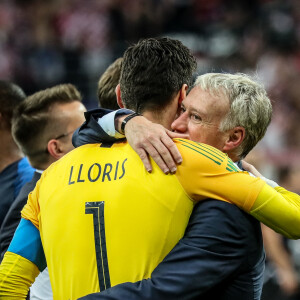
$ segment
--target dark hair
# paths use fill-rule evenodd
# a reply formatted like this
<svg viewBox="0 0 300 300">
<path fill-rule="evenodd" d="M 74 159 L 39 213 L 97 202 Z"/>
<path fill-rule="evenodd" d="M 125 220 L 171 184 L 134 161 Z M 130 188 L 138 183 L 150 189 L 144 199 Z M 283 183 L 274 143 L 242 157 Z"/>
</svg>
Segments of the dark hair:
<svg viewBox="0 0 300 300">
<path fill-rule="evenodd" d="M 181 88 L 183 84 L 191 85 L 192 81 L 192 75 L 196 68 L 196 63 L 195 59 L 188 48 L 183 45 L 180 41 L 165 37 L 163 38 L 151 38 L 142 40 L 127 49 L 124 54 L 120 80 L 121 92 L 122 101 L 127 108 L 140 112 L 147 110 L 154 111 L 159 111 L 170 103 L 172 99 Z"/>
<path fill-rule="evenodd" d="M 123 58 L 119 58 L 113 62 L 106 70 L 99 79 L 98 86 L 97 94 L 100 107 L 101 107 L 114 110 L 119 109 L 116 96 L 115 89 L 119 82 Z"/>
<path fill-rule="evenodd" d="M 12 133 L 15 140 L 23 152 L 30 157 L 31 156 L 35 156 L 36 149 L 40 150 L 39 147 L 47 137 L 45 133 L 48 125 L 52 128 L 46 131 L 50 134 L 53 133 L 47 131 L 52 131 L 56 132 L 55 128 L 61 125 L 57 121 L 51 112 L 52 105 L 59 104 L 70 103 L 76 101 L 81 101 L 81 96 L 76 87 L 71 84 L 62 84 L 38 92 L 26 98 L 15 110 L 12 120 Z M 41 156 L 41 160 L 45 159 L 46 151 L 43 159 Z"/>
<path fill-rule="evenodd" d="M 26 97 L 26 96 L 23 90 L 17 85 L 13 83 L 8 81 L 4 81 L 0 80 L 0 112 L 2 115 L 3 119 L 5 119 L 7 126 L 7 127 L 10 131 L 11 125 L 11 121 L 13 114 L 14 109 L 16 108 L 18 104 L 22 102 Z"/>
</svg>

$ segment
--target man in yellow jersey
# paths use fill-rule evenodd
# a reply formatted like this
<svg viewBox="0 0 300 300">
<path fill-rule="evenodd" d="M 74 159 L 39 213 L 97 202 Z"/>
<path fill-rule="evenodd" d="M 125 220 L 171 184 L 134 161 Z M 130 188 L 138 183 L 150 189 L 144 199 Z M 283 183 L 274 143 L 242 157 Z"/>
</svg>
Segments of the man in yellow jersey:
<svg viewBox="0 0 300 300">
<path fill-rule="evenodd" d="M 257 241 L 261 235 L 259 224 L 244 216 L 231 204 L 212 201 L 207 201 L 196 205 L 185 236 L 151 275 L 152 279 L 140 282 L 123 284 L 99 294 L 82 297 L 84 299 L 193 299 L 200 296 L 204 299 L 260 299 L 263 262 L 255 264 L 253 258 L 260 245 Z M 178 132 L 189 133 L 191 139 L 212 144 L 224 151 L 236 161 L 245 156 L 255 145 L 262 136 L 270 120 L 271 105 L 263 88 L 245 75 L 215 74 L 208 74 L 198 77 L 194 88 L 182 103 L 182 112 L 179 118 L 173 122 L 172 128 Z M 156 126 L 145 120 L 145 126 L 141 122 L 143 117 L 138 117 L 129 122 L 125 130 L 131 142 L 139 134 L 139 128 L 144 129 L 144 136 L 149 137 L 149 131 L 156 132 Z M 226 135 L 232 131 L 231 143 L 235 143 L 230 149 L 225 142 Z M 80 137 L 86 130 L 82 128 L 75 140 L 80 141 Z M 149 143 L 156 144 L 151 140 L 139 142 L 135 146 Z M 243 224 L 242 228 L 236 229 L 237 224 Z M 238 139 L 239 135 L 243 142 L 242 146 Z M 158 139 L 166 137 L 160 133 Z"/>
<path fill-rule="evenodd" d="M 183 140 L 176 142 L 184 160 L 175 175 L 166 175 L 155 165 L 152 174 L 147 173 L 137 155 L 127 143 L 86 145 L 72 151 L 45 171 L 22 212 L 23 218 L 12 242 L 15 247 L 13 252 L 7 252 L 0 267 L 0 296 L 22 299 L 33 279 L 39 271 L 34 261 L 27 260 L 24 255 L 27 249 L 36 249 L 31 243 L 14 243 L 16 237 L 40 235 L 48 265 L 54 299 L 76 299 L 89 293 L 100 291 L 123 282 L 130 281 L 134 282 L 149 277 L 156 266 L 182 237 L 193 206 L 193 202 L 210 198 L 221 200 L 220 203 L 235 203 L 249 212 L 260 198 L 266 196 L 285 203 L 285 198 L 262 181 L 242 172 L 236 172 L 236 168 L 227 156 L 213 147 Z M 142 112 L 152 120 L 164 124 L 170 123 L 177 113 L 178 105 L 185 97 L 186 90 L 195 64 L 188 50 L 178 41 L 163 38 L 142 41 L 138 46 L 131 47 L 125 52 L 123 70 L 126 70 L 126 60 L 144 61 L 143 65 L 136 63 L 135 68 L 149 75 L 135 80 L 137 85 L 150 87 L 154 81 L 158 84 L 155 90 L 145 89 L 145 100 L 137 105 L 127 106 Z M 131 101 L 132 89 L 122 90 L 122 97 Z M 121 74 L 121 85 L 123 80 L 128 80 L 133 75 L 128 69 L 127 78 Z M 261 264 L 261 253 L 254 260 Z M 271 211 L 270 220 L 274 219 Z M 288 227 L 288 234 L 292 232 Z"/>
</svg>

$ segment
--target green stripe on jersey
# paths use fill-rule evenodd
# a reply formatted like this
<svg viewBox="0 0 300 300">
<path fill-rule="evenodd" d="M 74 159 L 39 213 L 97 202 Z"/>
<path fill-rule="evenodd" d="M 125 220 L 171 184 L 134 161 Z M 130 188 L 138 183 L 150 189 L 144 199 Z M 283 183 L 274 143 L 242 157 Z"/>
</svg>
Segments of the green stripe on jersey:
<svg viewBox="0 0 300 300">
<path fill-rule="evenodd" d="M 219 165 L 221 165 L 221 162 L 215 160 L 211 157 L 197 150 L 196 149 L 184 144 L 181 146 L 184 146 L 193 150 L 196 152 L 197 152 L 213 161 L 214 162 Z"/>
<path fill-rule="evenodd" d="M 237 172 L 240 171 L 236 166 L 231 160 L 228 160 L 228 166 L 233 169 Z"/>
<path fill-rule="evenodd" d="M 193 147 L 200 150 L 205 152 L 211 156 L 218 160 L 220 160 L 220 162 L 223 162 L 224 156 L 225 155 L 221 156 L 218 152 L 213 150 L 208 147 L 205 146 L 201 144 L 197 144 L 197 145 L 194 144 L 184 140 L 178 139 L 179 140 L 184 143 L 186 143 L 182 145 L 185 146 L 185 144 L 187 144 L 192 147 L 187 147 L 189 148 Z M 214 161 L 214 160 L 212 157 L 211 159 Z M 194 149 L 194 150 L 198 152 L 198 151 Z M 216 156 L 217 154 L 219 156 Z M 203 152 L 202 154 L 204 155 Z M 216 155 L 214 155 L 215 153 Z"/>
</svg>

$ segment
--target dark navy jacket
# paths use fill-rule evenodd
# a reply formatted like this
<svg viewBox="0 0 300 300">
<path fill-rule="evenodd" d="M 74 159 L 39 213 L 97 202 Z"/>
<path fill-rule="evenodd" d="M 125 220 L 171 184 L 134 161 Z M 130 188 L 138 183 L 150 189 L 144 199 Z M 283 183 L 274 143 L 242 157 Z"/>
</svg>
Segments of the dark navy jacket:
<svg viewBox="0 0 300 300">
<path fill-rule="evenodd" d="M 33 176 L 35 170 L 31 167 L 27 159 L 25 157 L 11 164 L 4 169 L 0 174 L 0 228 L 3 221 L 10 207 L 18 195 L 23 185 L 31 180 Z"/>
<path fill-rule="evenodd" d="M 81 127 L 78 128 L 74 133 L 72 137 L 72 142 L 75 148 L 85 144 L 91 143 L 108 142 L 108 143 L 112 142 L 112 143 L 116 141 L 116 138 L 109 136 L 100 126 L 97 122 L 98 119 L 110 112 L 113 110 L 105 109 L 95 109 L 84 112 L 86 120 Z M 116 114 L 121 115 L 130 110 L 124 109 Z"/>
<path fill-rule="evenodd" d="M 263 281 L 264 261 L 265 257 L 260 226 L 259 222 L 233 205 L 225 202 L 210 199 L 198 203 L 194 209 L 184 236 L 175 247 L 157 267 L 153 272 L 150 279 L 144 280 L 134 283 L 124 283 L 99 293 L 93 294 L 80 298 L 85 300 L 108 299 L 157 299 L 205 299 L 238 300 L 256 300 L 260 299 Z M 97 139 L 105 139 L 106 134 L 97 137 L 97 133 L 92 128 L 98 124 L 87 112 L 87 123 L 73 136 L 73 141 L 78 146 L 83 140 L 88 141 L 88 136 L 92 134 Z"/>
<path fill-rule="evenodd" d="M 19 224 L 21 219 L 21 211 L 27 202 L 28 196 L 31 191 L 35 188 L 36 183 L 40 178 L 42 174 L 35 172 L 33 177 L 31 181 L 26 183 L 22 188 L 17 197 L 11 206 L 5 217 L 0 230 L 0 263 L 2 260 L 4 255 L 7 250 L 15 232 L 15 231 Z"/>
</svg>

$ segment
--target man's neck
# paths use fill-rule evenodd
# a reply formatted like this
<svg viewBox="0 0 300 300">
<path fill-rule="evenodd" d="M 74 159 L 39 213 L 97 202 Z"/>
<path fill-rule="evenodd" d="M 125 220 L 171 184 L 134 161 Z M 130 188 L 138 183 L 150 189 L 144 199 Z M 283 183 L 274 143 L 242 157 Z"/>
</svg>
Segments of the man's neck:
<svg viewBox="0 0 300 300">
<path fill-rule="evenodd" d="M 32 164 L 32 165 L 34 168 L 39 170 L 42 171 L 46 170 L 51 164 L 49 163 L 46 163 L 37 165 Z"/>
<path fill-rule="evenodd" d="M 225 150 L 225 152 L 232 161 L 236 163 L 241 160 L 240 156 L 236 154 L 237 150 L 236 152 L 234 148 L 233 150 L 231 150 L 227 152 Z"/>
<path fill-rule="evenodd" d="M 58 160 L 56 159 L 54 159 L 49 153 L 48 155 L 48 159 L 41 163 L 42 162 L 36 163 L 29 158 L 31 157 L 28 157 L 30 163 L 33 168 L 43 171 L 47 169 L 50 165 L 56 161 Z"/>
<path fill-rule="evenodd" d="M 155 113 L 149 112 L 144 112 L 143 115 L 145 118 L 154 123 L 160 124 L 164 126 L 164 127 L 169 129 L 170 125 L 168 124 L 165 125 L 166 122 L 163 122 L 163 121 L 162 117 L 155 115 Z"/>
<path fill-rule="evenodd" d="M 239 156 L 232 154 L 228 154 L 229 158 L 234 162 L 236 163 L 241 160 Z"/>
<path fill-rule="evenodd" d="M 24 157 L 24 156 L 14 141 L 10 133 L 1 131 L 3 132 L 0 132 L 1 137 L 0 150 L 0 172 L 1 172 L 8 166 Z"/>
<path fill-rule="evenodd" d="M 143 112 L 143 116 L 153 123 L 155 123 L 159 124 L 163 126 L 169 130 L 171 130 L 171 125 L 175 118 L 176 112 L 174 111 L 175 112 L 166 109 L 166 110 L 159 112 L 153 112 L 147 111 Z"/>
<path fill-rule="evenodd" d="M 171 125 L 174 120 L 175 120 L 179 105 L 179 100 L 180 92 L 178 92 L 178 94 L 170 101 L 168 105 L 163 108 L 159 110 L 154 111 L 152 110 L 146 110 L 142 112 L 142 115 L 151 122 L 159 124 L 165 127 L 166 129 L 171 130 Z M 133 107 L 128 109 L 133 109 L 134 111 Z"/>
</svg>

